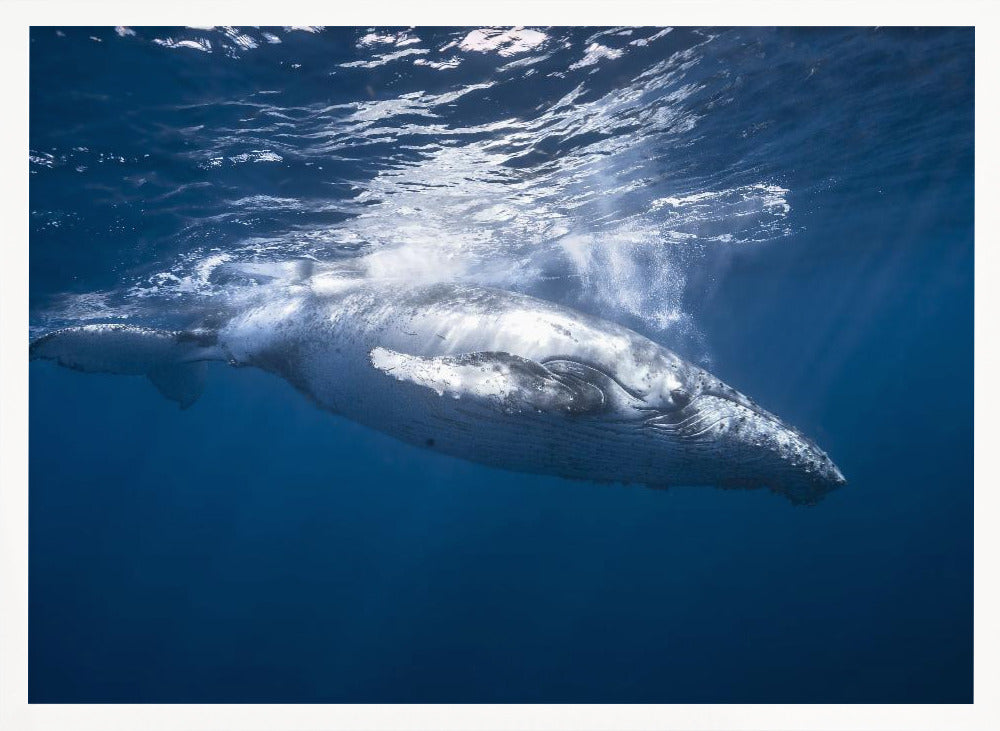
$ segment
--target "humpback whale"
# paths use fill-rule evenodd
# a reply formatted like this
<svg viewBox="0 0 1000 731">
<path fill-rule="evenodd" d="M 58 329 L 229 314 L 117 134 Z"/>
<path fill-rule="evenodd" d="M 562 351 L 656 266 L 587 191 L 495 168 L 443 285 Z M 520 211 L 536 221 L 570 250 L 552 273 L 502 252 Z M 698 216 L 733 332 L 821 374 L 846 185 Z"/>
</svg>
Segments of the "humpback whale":
<svg viewBox="0 0 1000 731">
<path fill-rule="evenodd" d="M 610 483 L 641 484 L 656 487 L 707 485 L 721 487 L 768 488 L 799 504 L 813 503 L 846 480 L 831 460 L 815 443 L 712 374 L 626 327 L 530 296 L 486 287 L 456 284 L 410 285 L 329 274 L 305 277 L 183 330 L 162 330 L 123 324 L 89 324 L 52 331 L 30 343 L 30 359 L 48 359 L 81 371 L 144 375 L 166 396 L 187 408 L 201 393 L 207 361 L 257 367 L 280 376 L 322 408 L 424 448 L 504 469 Z"/>
</svg>

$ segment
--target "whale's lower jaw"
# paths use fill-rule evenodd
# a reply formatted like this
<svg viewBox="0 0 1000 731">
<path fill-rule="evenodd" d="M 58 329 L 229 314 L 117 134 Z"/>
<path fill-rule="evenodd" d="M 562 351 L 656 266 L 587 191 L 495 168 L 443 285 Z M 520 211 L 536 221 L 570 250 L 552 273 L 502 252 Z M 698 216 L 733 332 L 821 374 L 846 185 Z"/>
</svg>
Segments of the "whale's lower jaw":
<svg viewBox="0 0 1000 731">
<path fill-rule="evenodd" d="M 507 471 L 547 475 L 593 483 L 644 486 L 660 489 L 675 487 L 713 487 L 725 489 L 766 489 L 781 495 L 797 506 L 815 504 L 844 481 L 810 474 L 780 457 L 747 452 L 745 445 L 723 439 L 669 437 L 633 418 L 599 419 L 551 414 L 502 414 L 478 405 L 436 394 L 418 394 L 422 404 L 397 396 L 387 410 L 382 410 L 374 399 L 368 399 L 364 413 L 353 413 L 349 407 L 345 416 L 418 447 Z"/>
<path fill-rule="evenodd" d="M 746 465 L 735 465 L 730 469 L 700 469 L 693 458 L 683 456 L 653 465 L 647 460 L 637 459 L 628 467 L 623 467 L 624 460 L 614 463 L 614 457 L 595 459 L 555 457 L 551 449 L 519 451 L 504 448 L 500 440 L 492 442 L 489 448 L 470 449 L 467 443 L 457 444 L 440 430 L 418 428 L 411 434 L 391 434 L 404 442 L 442 454 L 511 472 L 546 475 L 571 480 L 604 485 L 638 486 L 661 490 L 676 488 L 714 488 L 728 490 L 767 490 L 782 496 L 795 505 L 815 505 L 844 482 L 805 478 L 799 475 L 776 470 L 769 474 L 755 470 L 753 474 L 745 474 Z M 720 463 L 729 462 L 720 454 Z M 437 435 L 424 437 L 424 433 Z"/>
</svg>

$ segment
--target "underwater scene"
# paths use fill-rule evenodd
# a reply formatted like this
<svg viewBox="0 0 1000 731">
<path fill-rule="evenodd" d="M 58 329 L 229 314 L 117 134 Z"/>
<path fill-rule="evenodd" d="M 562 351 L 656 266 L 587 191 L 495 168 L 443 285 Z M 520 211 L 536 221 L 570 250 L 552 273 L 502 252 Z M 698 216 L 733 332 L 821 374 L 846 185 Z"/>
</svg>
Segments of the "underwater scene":
<svg viewBox="0 0 1000 731">
<path fill-rule="evenodd" d="M 33 703 L 971 703 L 973 699 L 973 506 L 974 30 L 970 28 L 410 27 L 117 27 L 30 29 L 29 701 Z"/>
</svg>

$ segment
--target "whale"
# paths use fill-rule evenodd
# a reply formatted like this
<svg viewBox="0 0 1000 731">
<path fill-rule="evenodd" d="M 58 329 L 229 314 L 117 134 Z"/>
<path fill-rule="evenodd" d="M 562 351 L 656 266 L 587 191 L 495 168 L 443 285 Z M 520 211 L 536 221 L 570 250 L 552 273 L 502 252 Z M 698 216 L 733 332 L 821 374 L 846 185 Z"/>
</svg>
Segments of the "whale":
<svg viewBox="0 0 1000 731">
<path fill-rule="evenodd" d="M 449 283 L 416 285 L 403 282 L 379 282 L 337 273 L 304 277 L 287 285 L 263 288 L 267 294 L 213 312 L 183 329 L 173 330 L 121 323 L 91 323 L 54 330 L 30 342 L 30 358 L 49 360 L 78 371 L 144 376 L 165 396 L 187 409 L 203 391 L 207 364 L 216 361 L 239 367 L 255 367 L 279 376 L 321 408 L 422 448 L 498 468 L 593 482 L 665 488 L 687 486 L 769 489 L 796 504 L 813 504 L 847 481 L 828 455 L 811 440 L 723 381 L 649 338 L 616 323 L 527 295 L 488 287 Z"/>
</svg>

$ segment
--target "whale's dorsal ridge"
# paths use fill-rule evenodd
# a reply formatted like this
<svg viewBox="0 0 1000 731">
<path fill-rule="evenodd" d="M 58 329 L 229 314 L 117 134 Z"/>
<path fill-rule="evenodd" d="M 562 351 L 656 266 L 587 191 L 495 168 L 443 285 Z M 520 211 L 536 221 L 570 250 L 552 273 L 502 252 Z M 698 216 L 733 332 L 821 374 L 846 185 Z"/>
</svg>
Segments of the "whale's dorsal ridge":
<svg viewBox="0 0 1000 731">
<path fill-rule="evenodd" d="M 596 385 L 577 379 L 566 378 L 535 361 L 504 352 L 476 352 L 453 356 L 424 357 L 405 354 L 377 346 L 370 353 L 371 364 L 379 371 L 399 381 L 432 391 L 439 396 L 481 402 L 507 413 L 545 412 L 550 413 L 577 414 L 600 411 L 605 406 L 605 394 Z"/>
</svg>

